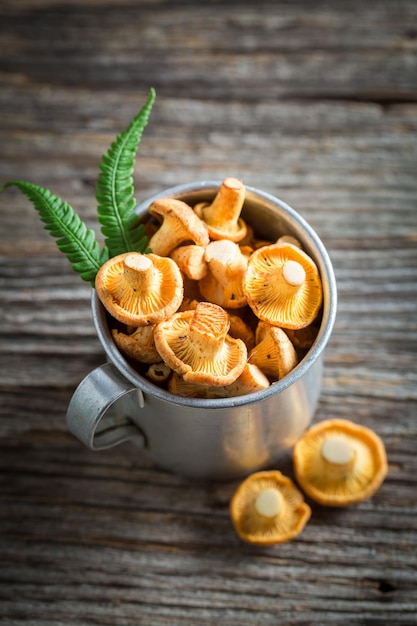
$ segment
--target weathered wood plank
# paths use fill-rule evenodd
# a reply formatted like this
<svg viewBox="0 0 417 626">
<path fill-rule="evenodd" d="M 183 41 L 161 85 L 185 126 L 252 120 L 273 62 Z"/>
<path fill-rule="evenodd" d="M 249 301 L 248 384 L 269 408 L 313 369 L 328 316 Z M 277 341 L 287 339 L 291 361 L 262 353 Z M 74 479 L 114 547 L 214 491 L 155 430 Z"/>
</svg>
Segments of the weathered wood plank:
<svg viewBox="0 0 417 626">
<path fill-rule="evenodd" d="M 314 514 L 302 534 L 290 543 L 263 549 L 241 543 L 232 529 L 227 506 L 239 481 L 203 483 L 168 474 L 130 444 L 98 453 L 88 451 L 66 431 L 65 412 L 76 384 L 105 358 L 90 316 L 90 288 L 75 275 L 23 195 L 13 188 L 0 195 L 0 493 L 0 625 L 11 626 L 130 625 L 167 626 L 223 623 L 227 626 L 359 624 L 414 625 L 417 608 L 416 442 L 417 236 L 417 88 L 416 3 L 412 1 L 292 2 L 192 2 L 88 0 L 3 0 L 0 9 L 0 183 L 19 177 L 42 184 L 70 202 L 91 228 L 96 228 L 94 189 L 101 155 L 143 104 L 151 85 L 158 95 L 139 150 L 135 179 L 138 201 L 172 184 L 234 175 L 287 201 L 312 224 L 329 250 L 338 283 L 339 302 L 336 326 L 326 351 L 322 393 L 315 419 L 348 418 L 371 427 L 384 439 L 390 474 L 374 498 L 346 510 L 333 510 L 310 502 Z M 278 464 L 285 474 L 294 476 L 289 453 Z"/>
</svg>

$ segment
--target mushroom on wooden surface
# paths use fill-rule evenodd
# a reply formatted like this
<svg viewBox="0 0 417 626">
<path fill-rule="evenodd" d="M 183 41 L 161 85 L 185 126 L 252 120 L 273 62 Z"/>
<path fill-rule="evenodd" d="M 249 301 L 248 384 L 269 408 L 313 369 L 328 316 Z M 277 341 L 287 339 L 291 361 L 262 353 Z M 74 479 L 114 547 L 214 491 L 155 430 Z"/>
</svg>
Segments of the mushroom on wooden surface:
<svg viewBox="0 0 417 626">
<path fill-rule="evenodd" d="M 321 422 L 310 428 L 296 443 L 293 450 L 294 471 L 298 483 L 305 493 L 314 500 L 324 505 L 340 507 L 351 505 L 371 497 L 381 485 L 386 476 L 388 469 L 385 447 L 378 435 L 368 428 L 347 420 L 335 419 Z"/>
<path fill-rule="evenodd" d="M 161 225 L 149 241 L 149 247 L 153 253 L 162 256 L 167 256 L 182 243 L 189 242 L 202 246 L 206 246 L 209 242 L 209 237 L 206 225 L 199 218 L 191 207 L 184 202 L 174 198 L 162 198 L 153 202 L 149 208 L 149 213 L 160 221 Z"/>
<path fill-rule="evenodd" d="M 292 244 L 278 245 L 274 244 L 257 249 L 249 258 L 248 266 L 244 282 L 244 290 L 246 294 L 248 303 L 258 318 L 275 326 L 292 329 L 302 328 L 312 323 L 317 316 L 322 303 L 322 284 L 318 269 L 312 258 Z"/>
<path fill-rule="evenodd" d="M 154 336 L 157 349 L 165 363 L 188 382 L 218 386 L 230 384 L 239 377 L 245 366 L 247 359 L 247 349 L 243 341 L 239 339 L 235 339 L 228 335 L 229 321 L 227 313 L 218 305 L 208 302 L 199 302 L 194 311 L 188 311 L 176 313 L 172 317 L 157 325 Z"/>
<path fill-rule="evenodd" d="M 242 482 L 233 495 L 230 505 L 230 514 L 235 530 L 241 539 L 252 544 L 266 546 L 286 542 L 300 534 L 311 516 L 311 509 L 305 502 L 302 494 L 290 479 L 277 470 L 257 472 L 251 475 Z"/>
<path fill-rule="evenodd" d="M 245 187 L 241 181 L 232 177 L 224 179 L 212 203 L 203 202 L 197 204 L 194 208 L 197 215 L 206 223 L 211 240 L 228 239 L 235 242 L 240 241 L 246 236 L 247 228 L 245 221 L 240 217 L 245 198 Z"/>
<path fill-rule="evenodd" d="M 96 277 L 95 286 L 98 297 L 109 313 L 117 320 L 127 325 L 140 326 L 157 323 L 171 316 L 180 307 L 183 297 L 183 281 L 180 270 L 174 261 L 167 257 L 161 257 L 155 254 L 144 254 L 133 252 L 129 252 L 111 258 L 100 267 Z"/>
</svg>

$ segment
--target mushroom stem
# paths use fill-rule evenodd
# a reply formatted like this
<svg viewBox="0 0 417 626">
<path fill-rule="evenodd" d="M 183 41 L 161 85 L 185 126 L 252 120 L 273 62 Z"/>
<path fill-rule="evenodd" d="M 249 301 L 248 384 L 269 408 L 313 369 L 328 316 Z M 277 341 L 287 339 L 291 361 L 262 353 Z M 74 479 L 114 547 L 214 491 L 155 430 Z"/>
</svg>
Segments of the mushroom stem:
<svg viewBox="0 0 417 626">
<path fill-rule="evenodd" d="M 237 222 L 241 212 L 245 196 L 245 188 L 242 182 L 235 178 L 229 177 L 224 180 L 221 185 L 218 192 L 211 205 L 207 206 L 204 210 L 204 215 L 205 221 L 209 224 L 217 225 L 218 223 L 229 222 Z"/>
<path fill-rule="evenodd" d="M 306 277 L 306 273 L 302 265 L 297 262 L 292 260 L 288 260 L 283 264 L 282 269 L 282 274 L 284 279 L 287 284 L 296 287 L 300 287 L 304 282 Z"/>
<path fill-rule="evenodd" d="M 227 313 L 222 308 L 207 302 L 202 302 L 197 305 L 190 323 L 190 342 L 194 343 L 196 346 L 201 345 L 202 355 L 213 355 L 217 353 L 228 332 L 230 324 Z"/>
<path fill-rule="evenodd" d="M 260 492 L 255 501 L 255 508 L 257 513 L 262 516 L 268 518 L 273 518 L 277 516 L 281 511 L 283 502 L 282 503 L 283 498 L 279 490 L 272 487 L 267 488 Z"/>
<path fill-rule="evenodd" d="M 140 293 L 146 293 L 152 286 L 154 275 L 154 267 L 150 259 L 145 255 L 127 255 L 123 262 L 123 270 L 125 278 L 131 288 Z"/>
<path fill-rule="evenodd" d="M 354 465 L 356 458 L 356 451 L 353 445 L 346 438 L 335 435 L 327 438 L 323 443 L 321 449 L 321 456 L 331 472 L 332 477 L 336 477 L 339 478 L 351 471 Z"/>
</svg>

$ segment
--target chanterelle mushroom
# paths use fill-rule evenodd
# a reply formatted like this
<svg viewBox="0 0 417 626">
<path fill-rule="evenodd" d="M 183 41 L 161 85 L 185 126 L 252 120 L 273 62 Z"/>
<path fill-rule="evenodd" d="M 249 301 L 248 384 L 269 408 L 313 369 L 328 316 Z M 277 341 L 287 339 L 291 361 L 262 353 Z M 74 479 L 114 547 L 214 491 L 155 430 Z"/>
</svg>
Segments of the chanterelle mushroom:
<svg viewBox="0 0 417 626">
<path fill-rule="evenodd" d="M 245 237 L 247 230 L 246 224 L 240 216 L 245 198 L 245 188 L 242 182 L 235 178 L 229 177 L 223 181 L 212 203 L 199 203 L 193 208 L 197 214 L 206 224 L 209 232 L 210 238 L 214 240 L 227 239 L 236 242 L 240 241 Z"/>
<path fill-rule="evenodd" d="M 207 263 L 205 257 L 205 247 L 194 244 L 178 246 L 171 252 L 170 256 L 177 264 L 184 275 L 191 280 L 200 280 L 207 274 Z"/>
<path fill-rule="evenodd" d="M 109 313 L 117 320 L 123 323 L 134 326 L 141 326 L 157 323 L 169 317 L 178 310 L 183 298 L 183 282 L 180 270 L 172 259 L 154 254 L 145 255 L 134 252 L 129 252 L 111 258 L 101 266 L 96 276 L 95 287 L 99 298 Z"/>
<path fill-rule="evenodd" d="M 149 242 L 149 246 L 152 252 L 161 256 L 166 256 L 180 244 L 186 242 L 193 242 L 198 245 L 205 246 L 209 243 L 209 237 L 206 225 L 199 218 L 191 207 L 184 202 L 174 198 L 163 198 L 153 202 L 149 208 L 149 213 L 163 223 L 151 238 Z"/>
<path fill-rule="evenodd" d="M 275 380 L 279 380 L 288 374 L 298 364 L 298 357 L 295 349 L 285 331 L 280 328 L 272 326 L 264 322 L 260 321 L 256 331 L 256 346 L 250 351 L 248 359 L 250 363 L 256 365 L 268 376 Z"/>
<path fill-rule="evenodd" d="M 293 460 L 296 479 L 304 492 L 314 500 L 324 505 L 343 507 L 369 498 L 382 484 L 388 469 L 385 448 L 380 438 L 372 430 L 347 420 L 335 419 L 323 421 L 312 427 L 298 440 L 293 450 Z"/>
<path fill-rule="evenodd" d="M 218 386 L 230 384 L 241 374 L 245 366 L 247 358 L 247 350 L 244 342 L 239 339 L 234 339 L 228 335 L 229 324 L 228 315 L 221 307 L 209 302 L 199 302 L 195 310 L 176 313 L 169 319 L 157 325 L 154 335 L 155 343 L 158 351 L 165 363 L 188 382 Z"/>
<path fill-rule="evenodd" d="M 247 267 L 248 261 L 247 257 L 242 254 L 238 245 L 231 241 L 225 239 L 211 242 L 205 249 L 205 258 L 208 266 L 208 270 L 206 274 L 199 282 L 199 288 L 202 295 L 205 299 L 223 307 L 235 309 L 245 306 L 247 303 L 246 295 L 243 289 L 243 282 Z"/>
<path fill-rule="evenodd" d="M 139 327 L 129 334 L 113 328 L 111 332 L 113 340 L 121 352 L 127 357 L 143 363 L 158 363 L 161 359 L 156 349 L 154 341 L 154 325 L 148 325 Z"/>
<path fill-rule="evenodd" d="M 278 471 L 262 471 L 250 475 L 237 489 L 230 503 L 230 513 L 233 524 L 237 533 L 241 539 L 253 544 L 266 546 L 285 542 L 297 536 L 304 528 L 311 515 L 311 509 L 304 501 L 303 496 L 291 480 Z"/>
<path fill-rule="evenodd" d="M 302 328 L 313 322 L 319 311 L 322 301 L 322 285 L 318 270 L 313 260 L 303 251 L 290 244 L 278 245 L 273 244 L 256 250 L 251 256 L 248 262 L 248 267 L 244 283 L 244 290 L 246 294 L 248 303 L 256 315 L 261 319 L 275 326 L 292 329 Z"/>
</svg>

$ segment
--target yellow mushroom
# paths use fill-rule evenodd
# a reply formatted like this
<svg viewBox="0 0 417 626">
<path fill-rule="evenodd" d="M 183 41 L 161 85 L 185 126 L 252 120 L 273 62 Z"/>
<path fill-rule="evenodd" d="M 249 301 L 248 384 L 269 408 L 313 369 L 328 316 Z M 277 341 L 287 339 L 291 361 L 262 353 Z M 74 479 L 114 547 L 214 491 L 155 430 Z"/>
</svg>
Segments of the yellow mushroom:
<svg viewBox="0 0 417 626">
<path fill-rule="evenodd" d="M 184 275 L 191 280 L 201 280 L 207 273 L 207 264 L 205 256 L 205 248 L 202 246 L 194 244 L 190 244 L 177 247 L 171 252 L 170 256 L 177 264 Z"/>
<path fill-rule="evenodd" d="M 342 507 L 362 501 L 373 495 L 385 479 L 388 469 L 385 449 L 382 441 L 372 430 L 347 420 L 335 419 L 324 421 L 310 428 L 296 443 L 293 452 L 294 472 L 299 485 L 308 496 L 323 505 Z"/>
<path fill-rule="evenodd" d="M 248 303 L 258 318 L 271 324 L 283 328 L 298 329 L 309 325 L 316 318 L 322 303 L 322 286 L 320 276 L 315 263 L 305 252 L 290 244 L 266 246 L 255 251 L 249 259 L 247 271 L 243 286 L 246 294 Z"/>
<path fill-rule="evenodd" d="M 230 505 L 231 520 L 238 535 L 241 539 L 252 544 L 267 546 L 288 541 L 300 534 L 311 516 L 311 509 L 304 501 L 303 496 L 290 479 L 278 470 L 257 472 L 251 475 L 244 481 L 240 485 L 233 495 Z"/>
<path fill-rule="evenodd" d="M 183 282 L 180 270 L 172 259 L 152 254 L 145 255 L 134 252 L 130 252 L 113 257 L 101 266 L 96 276 L 95 286 L 98 297 L 109 313 L 117 320 L 128 325 L 137 326 L 142 326 L 159 322 L 171 316 L 180 307 L 183 296 Z"/>
<path fill-rule="evenodd" d="M 149 213 L 158 219 L 162 224 L 151 238 L 149 242 L 149 247 L 153 253 L 162 256 L 167 256 L 177 247 L 182 243 L 187 242 L 192 242 L 203 247 L 209 243 L 209 237 L 207 229 L 204 223 L 196 214 L 191 207 L 184 202 L 174 198 L 163 198 L 153 202 L 149 208 Z"/>
<path fill-rule="evenodd" d="M 245 198 L 245 188 L 242 182 L 235 178 L 231 177 L 224 179 L 212 203 L 199 203 L 194 208 L 197 215 L 206 223 L 211 240 L 228 239 L 235 242 L 241 241 L 246 235 L 247 231 L 246 223 L 240 216 L 243 206 Z"/>
<path fill-rule="evenodd" d="M 268 376 L 275 380 L 279 380 L 288 374 L 298 364 L 298 357 L 294 347 L 284 330 L 261 321 L 260 321 L 257 328 L 255 337 L 256 343 L 255 347 L 250 351 L 248 359 L 249 362 L 256 365 Z"/>
<path fill-rule="evenodd" d="M 244 342 L 239 339 L 235 339 L 228 335 L 229 323 L 228 315 L 221 307 L 209 302 L 200 302 L 195 310 L 176 313 L 169 319 L 157 325 L 154 336 L 157 349 L 164 362 L 173 370 L 183 377 L 186 382 L 219 386 L 230 384 L 239 377 L 245 366 L 247 358 L 247 350 Z"/>
<path fill-rule="evenodd" d="M 156 363 L 160 361 L 160 356 L 156 349 L 154 341 L 154 331 L 155 325 L 137 327 L 132 333 L 125 333 L 115 328 L 111 330 L 112 337 L 116 345 L 125 357 L 144 363 Z"/>
<path fill-rule="evenodd" d="M 224 307 L 234 309 L 242 307 L 247 304 L 247 299 L 243 289 L 243 283 L 247 268 L 248 261 L 247 257 L 242 254 L 238 245 L 230 240 L 223 239 L 211 242 L 205 249 L 205 257 L 208 267 L 207 273 L 199 282 L 199 288 L 202 296 L 207 300 Z"/>
</svg>

